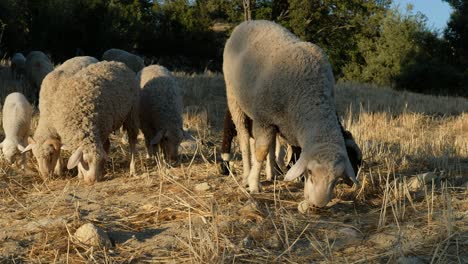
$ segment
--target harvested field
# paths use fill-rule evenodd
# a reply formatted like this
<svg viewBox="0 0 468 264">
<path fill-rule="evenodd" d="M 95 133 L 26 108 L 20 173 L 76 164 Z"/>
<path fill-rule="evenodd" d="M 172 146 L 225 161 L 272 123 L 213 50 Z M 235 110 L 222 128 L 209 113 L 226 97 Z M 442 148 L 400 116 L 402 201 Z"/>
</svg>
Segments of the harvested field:
<svg viewBox="0 0 468 264">
<path fill-rule="evenodd" d="M 346 128 L 352 132 L 364 155 L 364 164 L 359 173 L 360 187 L 349 187 L 343 183 L 336 186 L 334 200 L 324 209 L 310 209 L 302 214 L 297 209 L 303 197 L 302 182 L 262 181 L 263 193 L 251 195 L 239 185 L 242 169 L 240 153 L 236 146 L 231 176 L 221 176 L 218 170 L 223 117 L 226 105 L 223 75 L 209 72 L 204 74 L 175 73 L 185 93 L 185 125 L 197 139 L 196 143 L 184 143 L 180 165 L 172 167 L 157 159 L 147 160 L 142 137 L 138 146 L 137 176 L 128 176 L 128 145 L 122 142 L 122 135 L 112 135 L 110 161 L 107 165 L 105 179 L 89 187 L 76 179 L 76 171 L 69 171 L 62 177 L 43 181 L 37 171 L 32 155 L 28 156 L 28 165 L 24 173 L 19 166 L 0 161 L 0 263 L 226 263 L 312 263 L 468 263 L 468 99 L 428 96 L 357 84 L 339 84 L 336 90 L 338 110 Z M 92 247 L 79 242 L 74 235 L 77 228 L 90 222 L 106 231 L 113 245 L 109 248 Z M 12 91 L 29 91 L 26 84 L 12 80 L 6 63 L 0 65 L 0 88 L 2 101 Z"/>
</svg>

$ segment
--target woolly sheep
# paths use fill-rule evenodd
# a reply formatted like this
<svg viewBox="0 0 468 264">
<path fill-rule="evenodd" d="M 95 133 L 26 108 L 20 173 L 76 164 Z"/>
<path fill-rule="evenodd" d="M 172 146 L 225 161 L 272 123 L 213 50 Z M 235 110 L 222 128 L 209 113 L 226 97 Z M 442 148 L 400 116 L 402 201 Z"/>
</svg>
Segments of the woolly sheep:
<svg viewBox="0 0 468 264">
<path fill-rule="evenodd" d="M 10 65 L 12 77 L 16 79 L 19 79 L 21 75 L 25 75 L 25 67 L 26 59 L 22 53 L 15 53 L 11 58 L 11 65 Z"/>
<path fill-rule="evenodd" d="M 323 207 L 330 201 L 334 187 L 339 177 L 345 176 L 357 181 L 348 157 L 344 141 L 335 112 L 333 88 L 334 79 L 330 63 L 322 50 L 316 45 L 302 41 L 284 28 L 272 22 L 266 21 L 246 21 L 236 27 L 225 45 L 223 68 L 227 91 L 228 105 L 237 129 L 243 158 L 244 176 L 247 180 L 251 192 L 259 192 L 259 174 L 261 166 L 271 148 L 276 134 L 280 133 L 291 145 L 301 147 L 302 151 L 301 156 L 285 176 L 285 180 L 292 180 L 305 173 L 306 177 L 304 191 L 305 197 L 312 205 Z M 255 141 L 255 160 L 251 170 L 249 159 L 250 155 L 248 146 L 249 134 L 244 124 L 249 116 L 253 121 L 252 130 Z"/>
<path fill-rule="evenodd" d="M 110 49 L 106 51 L 105 51 L 102 56 L 102 60 L 109 61 L 118 61 L 124 63 L 137 74 L 140 71 L 145 67 L 143 59 L 138 56 L 123 50 L 119 49 Z"/>
<path fill-rule="evenodd" d="M 86 183 L 91 184 L 100 179 L 103 172 L 103 167 L 110 147 L 109 136 L 112 132 L 123 125 L 128 134 L 131 155 L 130 168 L 130 173 L 135 174 L 135 148 L 138 132 L 138 98 L 139 90 L 135 75 L 125 64 L 118 62 L 99 62 L 89 66 L 68 77 L 63 77 L 58 84 L 58 88 L 51 94 L 41 93 L 41 100 L 48 102 L 54 101 L 54 103 L 47 105 L 41 103 L 40 108 L 46 115 L 41 114 L 38 127 L 26 150 L 32 150 L 38 162 L 41 175 L 45 177 L 51 174 L 55 167 L 60 153 L 60 148 L 75 150 L 68 161 L 67 168 L 70 169 L 78 166 L 79 176 L 83 176 Z M 49 95 L 54 98 L 43 98 Z M 47 87 L 43 87 L 45 92 Z M 53 155 L 58 153 L 58 157 Z"/>
<path fill-rule="evenodd" d="M 5 100 L 3 107 L 2 116 L 3 127 L 5 135 L 5 139 L 0 145 L 4 157 L 8 162 L 12 163 L 15 161 L 15 157 L 22 151 L 27 144 L 27 139 L 29 135 L 31 119 L 32 117 L 32 107 L 24 95 L 17 92 L 15 92 L 8 95 Z M 25 154 L 22 154 L 23 169 L 25 165 Z"/>
<path fill-rule="evenodd" d="M 165 157 L 173 161 L 178 160 L 178 148 L 182 140 L 189 137 L 188 133 L 183 130 L 183 124 L 182 113 L 183 109 L 182 100 L 182 94 L 173 76 L 165 67 L 157 65 L 150 65 L 139 72 L 137 76 L 141 89 L 140 104 L 140 116 L 140 126 L 145 138 L 145 142 L 149 157 L 155 154 L 155 150 L 153 146 L 159 145 L 163 152 Z"/>
<path fill-rule="evenodd" d="M 237 135 L 237 132 L 229 109 L 227 109 L 224 120 L 223 138 L 222 142 L 221 153 L 222 162 L 220 164 L 220 172 L 224 175 L 229 175 L 230 168 L 229 163 L 231 159 L 231 147 L 233 138 Z M 356 176 L 362 163 L 362 154 L 360 149 L 350 132 L 344 129 L 340 121 L 339 123 L 345 142 L 346 150 Z M 299 147 L 294 147 L 288 144 L 288 148 L 286 160 L 277 136 L 275 155 L 276 164 L 274 164 L 275 170 L 284 171 L 284 167 L 288 168 L 292 164 L 299 158 L 301 150 Z M 247 127 L 251 136 L 252 119 L 247 118 Z M 268 175 L 269 170 L 267 169 L 267 180 L 271 180 L 273 178 Z M 268 169 L 268 161 L 273 160 L 270 156 L 267 160 L 267 167 Z"/>
<path fill-rule="evenodd" d="M 47 56 L 43 52 L 39 51 L 31 51 L 26 58 L 25 66 L 26 76 L 29 81 L 35 90 L 34 95 L 37 100 L 39 93 L 42 82 L 46 75 L 54 69 L 53 65 Z"/>
<path fill-rule="evenodd" d="M 45 77 L 42 83 L 39 98 L 39 110 L 42 118 L 40 118 L 38 128 L 47 128 L 51 126 L 47 123 L 52 119 L 49 117 L 54 115 L 55 108 L 51 105 L 56 102 L 56 91 L 60 86 L 61 81 L 73 75 L 82 69 L 99 61 L 93 57 L 84 56 L 72 58 L 66 61 Z M 49 151 L 49 155 L 53 163 L 57 162 L 54 170 L 54 174 L 61 176 L 63 164 L 60 155 L 60 141 L 58 136 L 48 139 Z M 40 171 L 43 171 L 42 175 L 45 177 L 45 171 L 50 171 L 47 169 L 49 165 L 40 164 Z M 60 105 L 56 106 L 60 108 Z"/>
</svg>

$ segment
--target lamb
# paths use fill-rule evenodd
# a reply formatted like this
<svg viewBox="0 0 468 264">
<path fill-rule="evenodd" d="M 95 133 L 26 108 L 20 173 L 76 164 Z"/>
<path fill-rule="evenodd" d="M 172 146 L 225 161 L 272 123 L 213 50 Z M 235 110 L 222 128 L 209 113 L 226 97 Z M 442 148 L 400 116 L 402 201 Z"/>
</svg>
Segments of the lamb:
<svg viewBox="0 0 468 264">
<path fill-rule="evenodd" d="M 233 138 L 237 135 L 237 132 L 229 110 L 227 109 L 224 120 L 223 138 L 221 152 L 222 163 L 220 163 L 220 173 L 223 175 L 229 175 L 230 168 L 229 164 L 231 157 L 231 147 Z M 338 120 L 345 142 L 346 150 L 355 174 L 357 175 L 359 169 L 362 164 L 362 153 L 359 147 L 355 141 L 351 133 L 343 128 L 342 124 Z M 296 161 L 295 160 L 299 158 L 301 150 L 300 148 L 288 145 L 288 156 L 285 162 L 287 168 Z M 284 167 L 282 163 L 284 156 L 278 151 L 279 142 L 277 141 L 277 148 L 275 152 L 276 159 L 275 168 L 277 170 L 282 170 L 281 167 Z M 252 136 L 251 128 L 252 126 L 252 120 L 248 117 L 246 125 L 249 131 L 250 136 Z M 267 179 L 271 181 L 271 176 L 267 175 Z M 274 160 L 271 157 L 270 160 Z"/>
<path fill-rule="evenodd" d="M 334 187 L 339 177 L 348 177 L 358 184 L 346 150 L 345 142 L 335 113 L 334 96 L 334 79 L 330 63 L 322 50 L 316 45 L 302 41 L 284 28 L 272 22 L 266 21 L 246 21 L 236 27 L 226 43 L 223 56 L 223 68 L 226 84 L 228 106 L 237 129 L 243 158 L 244 181 L 248 182 L 250 192 L 259 192 L 259 173 L 263 162 L 270 151 L 277 133 L 284 137 L 290 145 L 301 147 L 302 152 L 300 157 L 285 176 L 285 180 L 292 180 L 305 173 L 306 177 L 304 191 L 305 198 L 314 206 L 323 207 L 330 201 Z M 255 158 L 252 169 L 250 167 L 249 133 L 246 127 L 247 117 L 252 119 L 252 134 L 255 139 Z"/>
<path fill-rule="evenodd" d="M 183 124 L 182 113 L 183 109 L 182 100 L 182 94 L 173 76 L 165 67 L 157 65 L 152 65 L 144 68 L 137 76 L 141 89 L 139 116 L 141 129 L 144 135 L 146 147 L 148 152 L 147 157 L 151 157 L 157 151 L 152 147 L 158 145 L 162 150 L 165 157 L 173 161 L 178 160 L 178 148 L 182 140 L 191 137 L 183 129 Z"/>
<path fill-rule="evenodd" d="M 2 113 L 3 113 L 2 119 L 5 138 L 0 144 L 4 158 L 10 163 L 15 162 L 16 156 L 22 151 L 27 144 L 27 139 L 29 135 L 31 119 L 32 117 L 32 107 L 24 95 L 18 92 L 15 92 L 8 95 L 5 100 Z M 26 158 L 24 153 L 22 156 L 22 166 L 25 167 Z"/>
<path fill-rule="evenodd" d="M 125 63 L 126 65 L 136 73 L 140 71 L 145 67 L 143 59 L 138 56 L 123 50 L 119 49 L 110 49 L 106 51 L 105 51 L 102 56 L 102 60 L 111 61 L 117 61 Z"/>
<path fill-rule="evenodd" d="M 12 77 L 16 79 L 18 79 L 22 76 L 20 75 L 25 75 L 25 67 L 26 59 L 22 53 L 15 53 L 11 58 L 11 65 L 10 65 Z"/>
<path fill-rule="evenodd" d="M 91 184 L 100 179 L 103 172 L 103 168 L 110 147 L 109 136 L 112 132 L 123 125 L 128 135 L 130 146 L 131 159 L 130 164 L 130 173 L 135 174 L 135 148 L 138 132 L 138 100 L 139 90 L 135 75 L 125 64 L 118 62 L 100 62 L 92 64 L 87 67 L 68 77 L 59 77 L 59 82 L 52 93 L 48 94 L 46 88 L 41 94 L 41 101 L 54 102 L 48 105 L 41 103 L 40 110 L 42 111 L 38 126 L 25 151 L 32 150 L 38 162 L 41 175 L 47 177 L 52 174 L 60 153 L 61 148 L 74 151 L 67 163 L 67 168 L 71 169 L 78 166 L 79 176 L 84 178 L 85 183 Z M 43 98 L 51 95 L 52 98 Z"/>
</svg>

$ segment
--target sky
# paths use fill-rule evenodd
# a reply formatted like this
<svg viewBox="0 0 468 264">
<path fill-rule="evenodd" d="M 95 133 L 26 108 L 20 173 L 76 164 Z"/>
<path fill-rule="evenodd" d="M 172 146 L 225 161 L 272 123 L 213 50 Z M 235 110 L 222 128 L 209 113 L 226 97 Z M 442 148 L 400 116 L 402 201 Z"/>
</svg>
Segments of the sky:
<svg viewBox="0 0 468 264">
<path fill-rule="evenodd" d="M 432 29 L 436 29 L 442 31 L 445 27 L 450 17 L 451 12 L 451 8 L 448 3 L 441 0 L 393 0 L 394 5 L 399 5 L 400 9 L 404 10 L 409 3 L 414 5 L 413 12 L 420 12 L 427 16 L 428 20 L 427 22 L 427 26 Z"/>
</svg>

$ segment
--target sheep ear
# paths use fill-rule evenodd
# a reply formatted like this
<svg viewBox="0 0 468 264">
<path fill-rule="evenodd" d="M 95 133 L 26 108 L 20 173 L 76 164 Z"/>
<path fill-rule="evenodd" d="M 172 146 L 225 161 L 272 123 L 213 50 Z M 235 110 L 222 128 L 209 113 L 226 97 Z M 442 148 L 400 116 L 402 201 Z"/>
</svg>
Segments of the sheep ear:
<svg viewBox="0 0 468 264">
<path fill-rule="evenodd" d="M 25 149 L 25 147 L 20 144 L 18 144 L 17 147 L 18 150 L 23 153 Z"/>
<path fill-rule="evenodd" d="M 183 133 L 184 140 L 192 141 L 196 141 L 196 140 L 188 131 L 184 130 L 183 131 L 182 129 Z"/>
<path fill-rule="evenodd" d="M 166 133 L 166 131 L 164 130 L 160 130 L 153 138 L 150 143 L 152 145 L 157 145 Z"/>
<path fill-rule="evenodd" d="M 345 173 L 353 182 L 355 184 L 359 186 L 360 184 L 358 180 L 356 178 L 354 171 L 350 162 L 348 158 L 347 160 L 346 158 Z"/>
<path fill-rule="evenodd" d="M 28 139 L 29 144 L 24 148 L 23 149 L 22 151 L 21 149 L 21 153 L 25 153 L 31 150 L 32 150 L 32 148 L 36 145 L 35 141 L 31 138 Z"/>
<path fill-rule="evenodd" d="M 67 169 L 71 169 L 75 167 L 82 161 L 83 157 L 82 147 L 79 147 L 70 157 L 67 164 Z"/>
<path fill-rule="evenodd" d="M 301 156 L 297 161 L 289 170 L 285 176 L 284 180 L 286 181 L 290 181 L 295 179 L 303 174 L 306 169 L 307 165 L 308 162 L 304 156 Z"/>
</svg>

